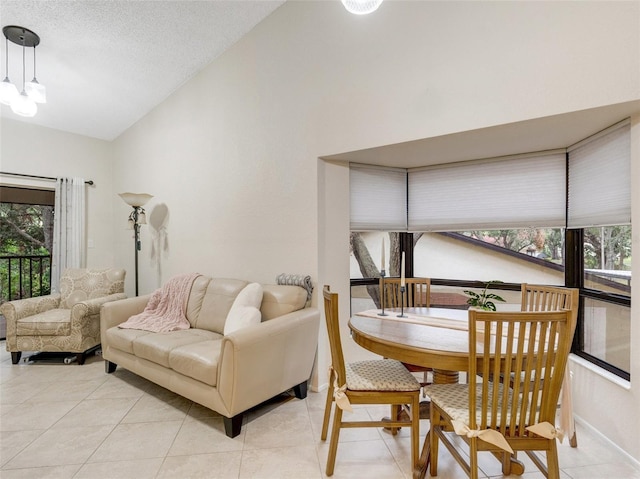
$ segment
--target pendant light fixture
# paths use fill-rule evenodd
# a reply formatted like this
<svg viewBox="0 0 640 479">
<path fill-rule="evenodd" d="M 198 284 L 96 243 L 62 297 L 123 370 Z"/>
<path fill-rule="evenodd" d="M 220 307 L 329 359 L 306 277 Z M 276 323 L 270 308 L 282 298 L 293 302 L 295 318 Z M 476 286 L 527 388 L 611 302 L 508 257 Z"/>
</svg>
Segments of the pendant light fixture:
<svg viewBox="0 0 640 479">
<path fill-rule="evenodd" d="M 383 0 L 342 0 L 342 3 L 348 12 L 355 14 L 360 15 L 368 14 L 373 12 L 379 7 Z"/>
<path fill-rule="evenodd" d="M 11 25 L 3 27 L 3 33 L 5 37 L 6 47 L 6 75 L 4 80 L 0 84 L 0 102 L 4 104 L 10 105 L 13 112 L 21 116 L 32 117 L 37 113 L 37 107 L 36 102 L 42 103 L 46 103 L 46 89 L 37 81 L 35 73 L 36 66 L 35 53 L 35 48 L 40 42 L 39 36 L 34 32 L 24 27 Z M 9 46 L 8 41 L 21 46 L 23 55 L 22 70 L 23 76 L 21 93 L 11 82 L 8 75 L 8 54 Z M 32 82 L 26 83 L 26 47 L 34 47 L 34 76 Z"/>
</svg>

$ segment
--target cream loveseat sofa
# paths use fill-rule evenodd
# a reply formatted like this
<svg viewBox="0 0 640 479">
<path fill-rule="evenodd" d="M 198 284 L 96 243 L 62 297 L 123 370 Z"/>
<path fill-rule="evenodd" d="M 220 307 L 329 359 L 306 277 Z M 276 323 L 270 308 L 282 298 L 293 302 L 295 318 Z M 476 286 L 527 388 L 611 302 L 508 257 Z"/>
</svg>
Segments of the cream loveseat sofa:
<svg viewBox="0 0 640 479">
<path fill-rule="evenodd" d="M 187 304 L 186 315 L 191 327 L 185 330 L 160 333 L 116 327 L 131 316 L 143 311 L 150 296 L 137 297 L 106 304 L 101 313 L 102 353 L 107 373 L 113 373 L 118 365 L 221 414 L 224 418 L 225 431 L 228 437 L 236 437 L 241 431 L 243 412 L 291 388 L 299 399 L 306 398 L 308 381 L 314 362 L 319 330 L 319 311 L 314 308 L 305 308 L 308 292 L 301 287 L 284 285 L 263 285 L 263 297 L 260 309 L 262 322 L 223 335 L 225 321 L 236 297 L 249 283 L 235 279 L 221 279 L 199 276 L 193 281 Z"/>
</svg>

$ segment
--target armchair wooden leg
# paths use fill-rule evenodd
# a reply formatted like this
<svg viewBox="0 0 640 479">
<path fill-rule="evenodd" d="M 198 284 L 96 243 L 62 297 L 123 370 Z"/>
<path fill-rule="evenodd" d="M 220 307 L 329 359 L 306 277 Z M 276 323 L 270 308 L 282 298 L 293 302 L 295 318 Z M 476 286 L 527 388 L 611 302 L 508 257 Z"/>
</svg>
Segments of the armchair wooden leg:
<svg viewBox="0 0 640 479">
<path fill-rule="evenodd" d="M 11 356 L 12 364 L 18 364 L 18 363 L 20 360 L 21 356 L 21 352 L 19 351 L 17 352 L 11 352 Z"/>
</svg>

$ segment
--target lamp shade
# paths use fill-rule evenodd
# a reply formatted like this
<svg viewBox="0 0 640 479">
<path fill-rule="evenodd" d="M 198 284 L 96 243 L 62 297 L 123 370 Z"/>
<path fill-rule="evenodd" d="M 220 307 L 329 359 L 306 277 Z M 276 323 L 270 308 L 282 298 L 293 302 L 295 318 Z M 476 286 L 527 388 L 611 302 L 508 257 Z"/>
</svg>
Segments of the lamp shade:
<svg viewBox="0 0 640 479">
<path fill-rule="evenodd" d="M 379 7 L 383 0 L 342 0 L 342 3 L 348 12 L 355 14 L 360 15 L 368 14 L 373 12 Z"/>
<path fill-rule="evenodd" d="M 0 83 L 0 103 L 7 105 L 11 105 L 12 101 L 20 95 L 15 85 L 11 83 L 8 77 L 4 77 L 6 78 Z"/>
<path fill-rule="evenodd" d="M 21 116 L 28 117 L 33 117 L 37 112 L 37 106 L 35 102 L 28 96 L 24 90 L 11 102 L 11 108 L 14 113 Z"/>
<path fill-rule="evenodd" d="M 140 207 L 145 205 L 153 196 L 149 194 L 143 193 L 131 193 L 127 192 L 125 193 L 120 193 L 119 196 L 128 204 L 133 207 Z"/>
<path fill-rule="evenodd" d="M 37 103 L 46 103 L 46 88 L 38 82 L 35 77 L 31 82 L 27 82 L 25 86 L 27 94 L 31 98 Z"/>
</svg>

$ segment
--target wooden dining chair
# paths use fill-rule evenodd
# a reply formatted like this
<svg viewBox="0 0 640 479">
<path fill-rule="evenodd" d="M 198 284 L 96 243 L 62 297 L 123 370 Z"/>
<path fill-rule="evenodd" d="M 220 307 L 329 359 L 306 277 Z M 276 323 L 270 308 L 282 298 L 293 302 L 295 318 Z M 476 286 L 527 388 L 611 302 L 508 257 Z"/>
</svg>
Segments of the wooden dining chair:
<svg viewBox="0 0 640 479">
<path fill-rule="evenodd" d="M 419 421 L 419 398 L 420 384 L 399 361 L 390 359 L 372 360 L 345 363 L 340 336 L 338 305 L 338 294 L 330 292 L 329 286 L 323 286 L 325 316 L 331 353 L 331 363 L 329 375 L 329 383 L 321 436 L 322 441 L 326 440 L 332 407 L 335 402 L 333 422 L 326 468 L 326 475 L 331 476 L 334 471 L 339 436 L 341 428 L 370 427 L 411 427 L 411 453 L 412 469 L 416 466 L 418 461 Z M 352 411 L 352 404 L 380 404 L 395 405 L 410 404 L 409 420 L 373 421 L 343 421 L 343 410 Z"/>
<path fill-rule="evenodd" d="M 452 455 L 472 479 L 478 478 L 478 451 L 490 451 L 501 458 L 503 475 L 511 474 L 511 460 L 517 451 L 524 451 L 548 479 L 560 478 L 556 441 L 562 434 L 555 428 L 556 409 L 574 330 L 572 311 L 567 310 L 546 312 L 488 312 L 471 310 L 469 314 L 469 384 L 435 384 L 425 388 L 431 399 L 430 436 L 430 473 L 437 476 L 439 440 L 443 442 Z M 514 383 L 513 388 L 502 382 L 482 379 L 493 377 L 510 377 L 521 376 L 522 381 Z M 452 430 L 468 444 L 469 463 L 460 450 L 461 444 L 449 435 Z M 546 451 L 546 463 L 537 455 L 534 451 Z"/>
<path fill-rule="evenodd" d="M 430 307 L 430 293 L 431 289 L 430 278 L 418 277 L 405 279 L 405 290 L 404 307 Z M 385 308 L 400 308 L 402 304 L 400 285 L 401 281 L 400 278 L 381 278 L 379 284 L 381 301 L 384 301 Z M 423 372 L 422 386 L 429 384 L 428 379 L 428 373 L 433 369 L 426 367 L 403 363 L 410 372 Z"/>
<path fill-rule="evenodd" d="M 577 319 L 579 304 L 579 290 L 575 288 L 568 288 L 555 286 L 539 285 L 534 285 L 523 283 L 521 287 L 522 296 L 521 303 L 521 311 L 547 311 L 568 310 L 572 311 L 574 329 L 577 323 Z M 569 439 L 570 447 L 577 447 L 577 437 L 575 427 L 575 420 L 573 415 L 571 379 L 568 363 L 566 368 L 560 401 L 562 408 L 560 418 L 560 426 Z"/>
</svg>

